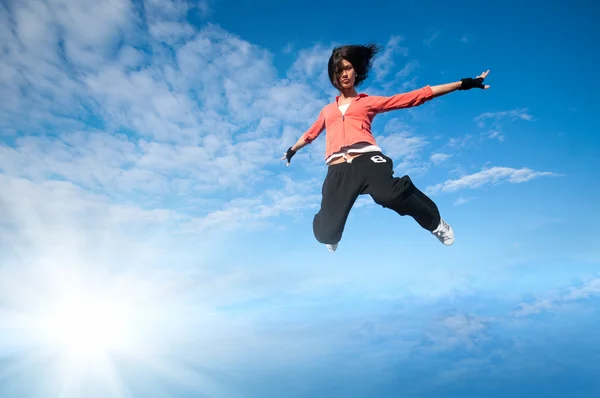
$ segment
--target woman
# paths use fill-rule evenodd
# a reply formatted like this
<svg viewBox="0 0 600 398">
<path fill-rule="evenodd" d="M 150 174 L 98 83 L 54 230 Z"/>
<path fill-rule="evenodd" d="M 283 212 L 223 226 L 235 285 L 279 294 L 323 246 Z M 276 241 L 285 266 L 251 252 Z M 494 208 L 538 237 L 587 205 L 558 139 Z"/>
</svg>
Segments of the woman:
<svg viewBox="0 0 600 398">
<path fill-rule="evenodd" d="M 328 72 L 331 83 L 340 92 L 334 101 L 323 108 L 315 122 L 285 154 L 282 160 L 287 160 L 287 166 L 297 151 L 310 143 L 326 129 L 326 154 L 325 159 L 328 169 L 322 188 L 321 208 L 313 218 L 313 231 L 316 239 L 331 251 L 335 251 L 341 238 L 350 211 L 359 195 L 368 193 L 377 204 L 390 209 L 402 216 L 411 216 L 423 228 L 429 231 L 445 245 L 451 245 L 455 240 L 453 229 L 442 219 L 435 203 L 415 186 L 409 176 L 393 177 L 393 160 L 383 154 L 371 132 L 371 124 L 375 115 L 393 110 L 418 106 L 432 99 L 457 90 L 468 90 L 474 88 L 489 89 L 483 82 L 489 71 L 475 78 L 465 78 L 457 82 L 433 86 L 427 86 L 410 92 L 387 96 L 372 96 L 357 93 L 356 89 L 367 77 L 371 67 L 373 58 L 379 51 L 377 44 L 363 45 L 346 45 L 334 49 L 328 63 Z"/>
</svg>

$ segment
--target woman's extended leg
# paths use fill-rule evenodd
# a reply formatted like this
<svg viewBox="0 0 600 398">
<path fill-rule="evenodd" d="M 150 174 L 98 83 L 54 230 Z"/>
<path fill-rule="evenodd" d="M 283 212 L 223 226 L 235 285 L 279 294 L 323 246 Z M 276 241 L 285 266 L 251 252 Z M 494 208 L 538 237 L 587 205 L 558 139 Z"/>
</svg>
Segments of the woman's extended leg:
<svg viewBox="0 0 600 398">
<path fill-rule="evenodd" d="M 329 166 L 327 174 L 322 187 L 322 193 L 321 208 L 315 215 L 313 221 L 313 230 L 315 238 L 321 243 L 328 245 L 328 248 L 333 251 L 337 248 L 337 244 L 341 239 L 349 213 L 359 194 L 360 188 L 360 180 L 357 179 L 351 165 L 346 163 L 342 163 Z"/>
</svg>

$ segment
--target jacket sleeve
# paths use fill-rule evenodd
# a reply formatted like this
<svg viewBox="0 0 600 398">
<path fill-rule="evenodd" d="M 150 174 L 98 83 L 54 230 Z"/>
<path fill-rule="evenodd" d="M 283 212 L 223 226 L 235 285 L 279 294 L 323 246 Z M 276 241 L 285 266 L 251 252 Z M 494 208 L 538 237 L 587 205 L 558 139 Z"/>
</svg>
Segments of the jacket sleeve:
<svg viewBox="0 0 600 398">
<path fill-rule="evenodd" d="M 322 109 L 317 119 L 303 135 L 304 141 L 310 143 L 316 139 L 322 132 L 325 128 L 325 122 L 324 113 Z"/>
<path fill-rule="evenodd" d="M 398 109 L 419 106 L 432 99 L 433 99 L 433 91 L 429 85 L 422 88 L 408 92 L 389 96 L 372 96 L 373 102 L 371 109 L 377 113 L 380 113 Z"/>
</svg>

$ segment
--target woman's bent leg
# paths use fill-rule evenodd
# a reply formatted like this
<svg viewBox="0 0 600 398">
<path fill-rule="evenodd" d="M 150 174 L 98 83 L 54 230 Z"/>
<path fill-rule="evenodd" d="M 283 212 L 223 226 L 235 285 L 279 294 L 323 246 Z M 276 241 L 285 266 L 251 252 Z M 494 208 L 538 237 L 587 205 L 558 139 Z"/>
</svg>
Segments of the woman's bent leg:
<svg viewBox="0 0 600 398">
<path fill-rule="evenodd" d="M 370 161 L 364 162 L 363 170 L 366 175 L 366 188 L 363 193 L 370 194 L 374 201 L 383 207 L 391 209 L 402 216 L 410 216 L 423 228 L 431 232 L 435 230 L 440 223 L 441 219 L 439 210 L 437 206 L 431 199 L 415 186 L 409 176 L 393 177 L 393 160 L 382 154 L 371 156 Z"/>
</svg>

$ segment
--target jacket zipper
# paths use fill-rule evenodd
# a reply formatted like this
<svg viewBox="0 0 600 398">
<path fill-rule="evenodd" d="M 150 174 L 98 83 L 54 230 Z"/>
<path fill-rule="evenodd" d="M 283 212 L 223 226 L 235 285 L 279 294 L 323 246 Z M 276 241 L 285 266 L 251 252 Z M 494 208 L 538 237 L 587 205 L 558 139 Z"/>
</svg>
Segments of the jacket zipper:
<svg viewBox="0 0 600 398">
<path fill-rule="evenodd" d="M 342 115 L 342 124 L 343 138 L 342 142 L 345 143 L 345 114 L 340 111 L 338 106 L 338 110 Z M 354 99 L 353 99 L 346 109 L 346 113 L 353 102 L 354 102 L 356 98 Z"/>
<path fill-rule="evenodd" d="M 344 145 L 346 141 L 345 138 L 345 116 L 346 115 L 342 114 L 342 120 L 343 130 L 342 128 L 343 132 L 343 138 L 342 142 Z"/>
</svg>

